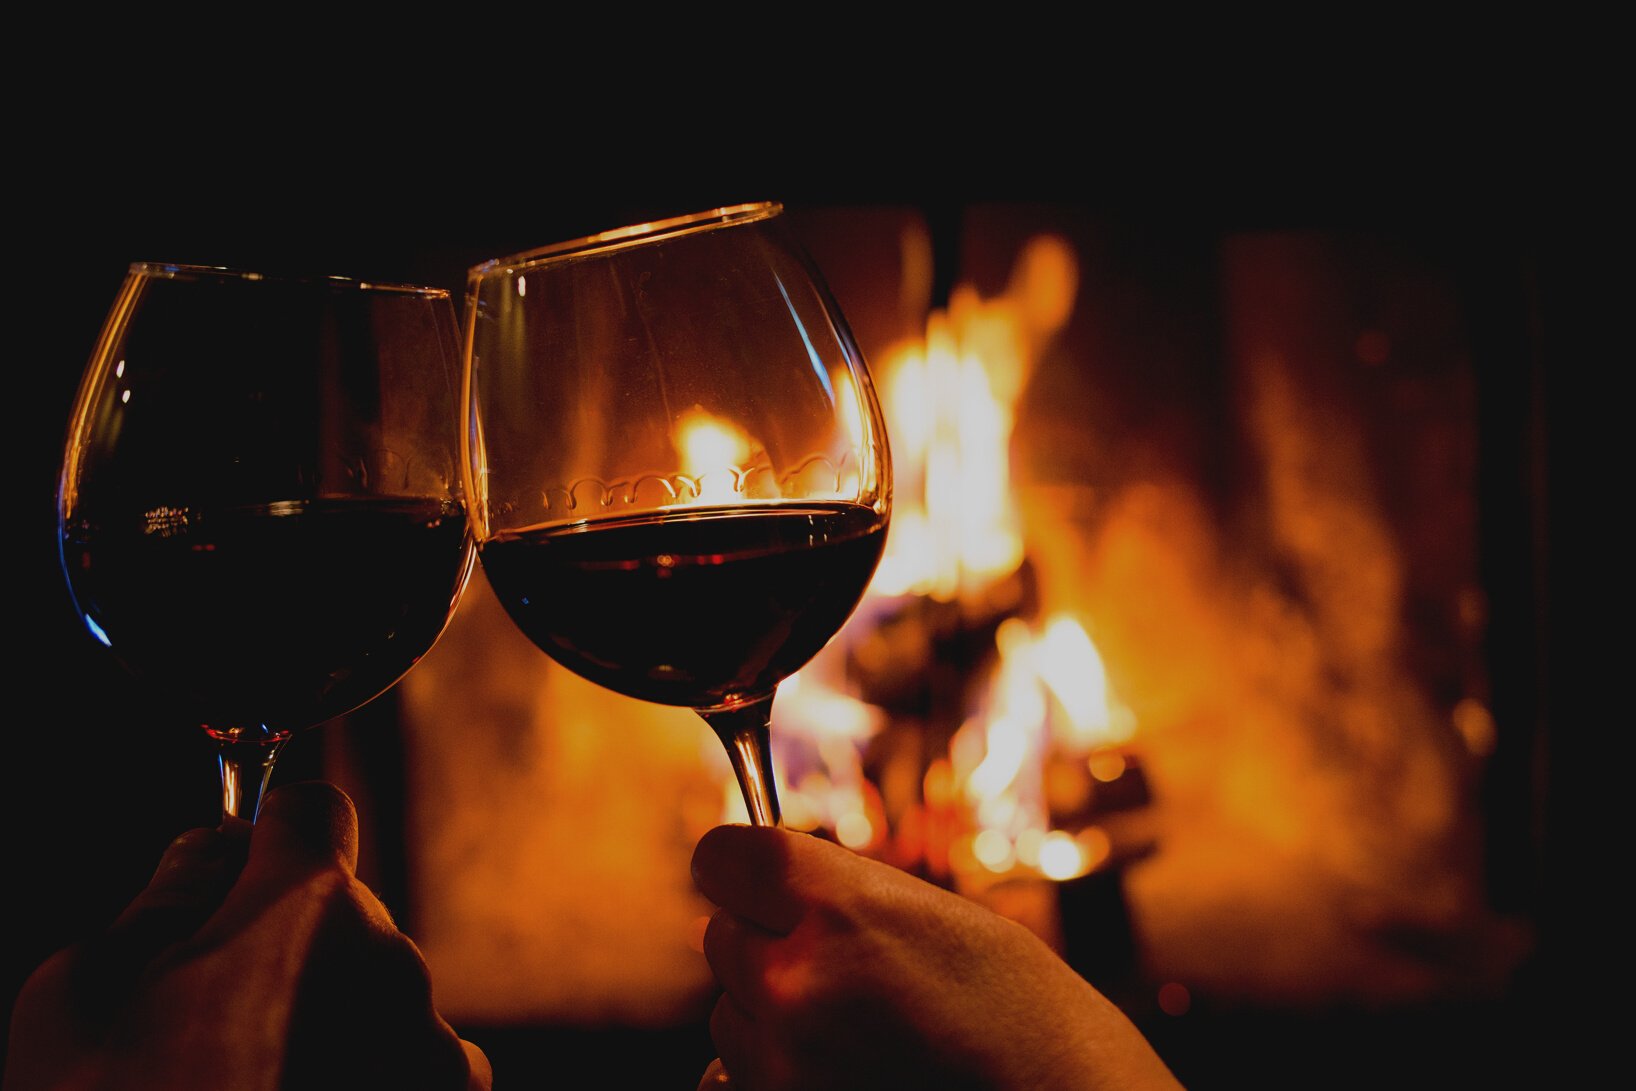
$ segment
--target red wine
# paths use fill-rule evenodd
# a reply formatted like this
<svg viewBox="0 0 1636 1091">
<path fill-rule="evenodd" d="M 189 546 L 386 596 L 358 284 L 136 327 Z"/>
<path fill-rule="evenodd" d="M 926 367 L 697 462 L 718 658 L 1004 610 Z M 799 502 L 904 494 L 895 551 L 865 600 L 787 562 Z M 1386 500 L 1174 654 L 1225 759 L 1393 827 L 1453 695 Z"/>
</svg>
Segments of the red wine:
<svg viewBox="0 0 1636 1091">
<path fill-rule="evenodd" d="M 817 653 L 852 613 L 880 560 L 887 520 L 871 508 L 853 504 L 810 503 L 756 510 L 718 509 L 597 521 L 503 535 L 479 547 L 485 573 L 513 620 L 538 646 L 569 669 L 616 692 L 658 703 L 705 709 L 768 692 Z"/>
<path fill-rule="evenodd" d="M 353 710 L 388 689 L 432 646 L 447 624 L 471 564 L 471 540 L 462 507 L 434 499 L 346 498 L 222 508 L 160 508 L 93 520 L 82 516 L 63 530 L 63 561 L 75 602 L 90 631 L 167 707 L 215 731 L 262 726 L 277 734 L 308 727 Z"/>
</svg>

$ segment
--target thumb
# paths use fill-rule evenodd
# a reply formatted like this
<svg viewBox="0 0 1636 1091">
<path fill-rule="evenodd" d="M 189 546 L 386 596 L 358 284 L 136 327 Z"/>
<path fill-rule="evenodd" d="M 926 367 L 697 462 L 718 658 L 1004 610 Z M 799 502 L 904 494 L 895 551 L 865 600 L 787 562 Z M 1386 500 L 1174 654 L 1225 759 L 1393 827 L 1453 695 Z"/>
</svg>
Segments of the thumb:
<svg viewBox="0 0 1636 1091">
<path fill-rule="evenodd" d="M 493 1083 L 493 1073 L 491 1064 L 482 1049 L 468 1040 L 461 1039 L 460 1044 L 466 1055 L 470 1070 L 467 1091 L 492 1091 Z"/>
<path fill-rule="evenodd" d="M 320 780 L 282 786 L 267 795 L 249 835 L 248 856 L 238 880 L 224 899 L 219 912 L 202 928 L 198 940 L 205 944 L 237 932 L 279 899 L 318 873 L 334 870 L 352 878 L 358 859 L 358 822 L 353 802 L 341 789 Z"/>
<path fill-rule="evenodd" d="M 270 873 L 301 872 L 338 865 L 349 874 L 355 873 L 359 850 L 358 819 L 353 802 L 340 788 L 323 781 L 306 781 L 283 786 L 266 795 L 255 825 L 245 877 L 253 882 Z"/>
<path fill-rule="evenodd" d="M 715 904 L 776 934 L 789 934 L 801 920 L 808 908 L 830 891 L 847 888 L 854 880 L 847 877 L 858 867 L 859 858 L 848 849 L 815 836 L 777 827 L 733 825 L 713 828 L 701 838 L 692 857 L 692 873 L 697 889 Z"/>
</svg>

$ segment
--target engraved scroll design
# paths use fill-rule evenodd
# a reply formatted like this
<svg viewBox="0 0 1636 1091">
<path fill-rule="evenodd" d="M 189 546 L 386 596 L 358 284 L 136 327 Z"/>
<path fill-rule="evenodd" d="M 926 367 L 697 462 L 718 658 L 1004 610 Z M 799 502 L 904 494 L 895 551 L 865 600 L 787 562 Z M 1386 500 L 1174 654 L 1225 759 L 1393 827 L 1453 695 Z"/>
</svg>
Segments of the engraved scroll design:
<svg viewBox="0 0 1636 1091">
<path fill-rule="evenodd" d="M 658 507 L 719 501 L 724 504 L 799 498 L 857 499 L 855 477 L 860 459 L 855 449 L 849 449 L 833 460 L 828 454 L 812 454 L 780 477 L 763 451 L 746 466 L 731 465 L 705 474 L 647 474 L 608 481 L 597 477 L 584 477 L 566 486 L 554 486 L 540 491 L 541 503 L 547 518 L 559 518 L 570 514 L 582 517 Z M 850 497 L 842 491 L 852 481 Z M 730 486 L 722 491 L 721 482 Z"/>
<path fill-rule="evenodd" d="M 364 451 L 338 448 L 332 450 L 324 467 L 307 471 L 314 483 L 322 482 L 325 470 L 357 491 L 391 495 L 440 496 L 450 494 L 454 477 L 453 461 L 443 453 L 414 453 L 407 456 L 388 446 L 378 446 Z"/>
</svg>

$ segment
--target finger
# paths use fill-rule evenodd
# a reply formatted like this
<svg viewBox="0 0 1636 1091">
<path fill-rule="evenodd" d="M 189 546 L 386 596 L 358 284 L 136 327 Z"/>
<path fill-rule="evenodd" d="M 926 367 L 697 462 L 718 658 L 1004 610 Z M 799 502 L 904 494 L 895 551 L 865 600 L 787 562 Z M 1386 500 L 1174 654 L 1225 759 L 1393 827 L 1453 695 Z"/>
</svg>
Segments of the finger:
<svg viewBox="0 0 1636 1091">
<path fill-rule="evenodd" d="M 62 953 L 41 968 L 29 984 L 70 997 L 91 1025 L 112 1017 L 145 970 L 160 953 L 196 934 L 225 899 L 244 864 L 246 846 L 244 838 L 210 829 L 194 829 L 179 836 L 168 846 L 148 884 L 104 933 Z"/>
<path fill-rule="evenodd" d="M 710 1062 L 701 1079 L 696 1091 L 733 1091 L 733 1083 L 719 1056 Z"/>
<path fill-rule="evenodd" d="M 730 995 L 747 1011 L 759 1010 L 764 1002 L 765 970 L 769 963 L 768 948 L 776 936 L 722 908 L 713 914 L 706 928 L 703 943 L 704 953 L 721 988 Z"/>
<path fill-rule="evenodd" d="M 323 919 L 306 922 L 300 953 L 302 966 L 289 994 L 289 1017 L 284 1032 L 283 1087 L 482 1089 L 492 1084 L 492 1072 L 480 1049 L 462 1039 L 434 1008 L 429 971 L 414 942 L 390 925 L 379 902 L 360 882 L 321 874 L 291 906 L 322 900 Z M 274 928 L 283 925 L 283 916 L 268 919 Z"/>
<path fill-rule="evenodd" d="M 470 1068 L 470 1075 L 468 1081 L 468 1091 L 492 1091 L 493 1081 L 493 1073 L 491 1064 L 482 1049 L 470 1041 L 461 1039 L 460 1044 L 465 1051 Z"/>
<path fill-rule="evenodd" d="M 282 786 L 266 796 L 250 834 L 248 857 L 239 879 L 223 901 L 220 910 L 200 931 L 195 941 L 205 944 L 236 934 L 286 896 L 327 872 L 345 884 L 353 879 L 358 856 L 357 816 L 351 800 L 338 787 L 314 780 Z M 379 915 L 384 927 L 390 926 L 390 917 L 382 906 Z"/>
<path fill-rule="evenodd" d="M 266 795 L 254 827 L 246 875 L 251 881 L 269 873 L 284 875 L 340 865 L 349 874 L 355 873 L 358 859 L 358 822 L 355 808 L 349 797 L 337 787 L 322 781 L 306 781 L 283 786 Z"/>
<path fill-rule="evenodd" d="M 722 826 L 709 830 L 697 844 L 692 859 L 692 873 L 696 886 L 710 901 L 772 932 L 783 934 L 793 930 L 804 914 L 805 902 L 791 858 L 803 848 L 796 840 L 805 836 L 774 827 Z"/>
<path fill-rule="evenodd" d="M 753 1024 L 746 1012 L 727 994 L 718 999 L 709 1021 L 710 1035 L 719 1055 L 716 1063 L 724 1072 L 736 1074 L 729 1085 L 738 1088 L 760 1087 L 758 1055 L 756 1051 L 757 1040 Z M 701 1090 L 708 1085 L 701 1083 Z"/>
<path fill-rule="evenodd" d="M 104 935 L 86 946 L 83 972 L 105 975 L 135 974 L 163 949 L 192 935 L 220 906 L 243 869 L 247 846 L 244 838 L 233 833 L 201 828 L 187 831 L 175 839 L 165 851 L 147 887 L 135 897 Z"/>
<path fill-rule="evenodd" d="M 187 831 L 175 838 L 164 852 L 148 884 L 126 908 L 115 927 L 159 907 L 206 904 L 218 904 L 237 877 L 246 860 L 248 839 L 235 832 L 200 828 Z"/>
</svg>

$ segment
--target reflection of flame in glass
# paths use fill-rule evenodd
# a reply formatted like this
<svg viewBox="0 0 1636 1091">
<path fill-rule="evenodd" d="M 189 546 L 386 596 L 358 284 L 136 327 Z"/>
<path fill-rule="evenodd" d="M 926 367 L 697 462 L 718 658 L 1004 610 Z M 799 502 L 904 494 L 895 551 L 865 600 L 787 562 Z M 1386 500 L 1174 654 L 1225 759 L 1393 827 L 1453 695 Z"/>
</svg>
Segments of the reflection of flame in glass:
<svg viewBox="0 0 1636 1091">
<path fill-rule="evenodd" d="M 683 473 L 698 482 L 698 501 L 728 503 L 739 497 L 742 471 L 754 447 L 753 441 L 737 427 L 700 409 L 694 409 L 679 419 L 674 435 L 675 445 L 681 459 Z"/>
</svg>

